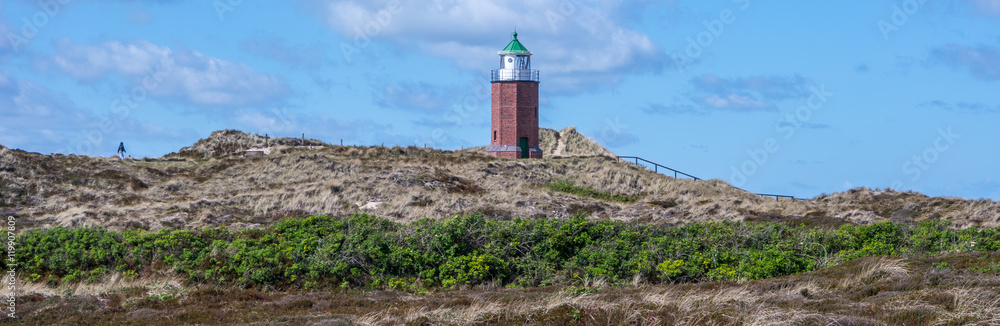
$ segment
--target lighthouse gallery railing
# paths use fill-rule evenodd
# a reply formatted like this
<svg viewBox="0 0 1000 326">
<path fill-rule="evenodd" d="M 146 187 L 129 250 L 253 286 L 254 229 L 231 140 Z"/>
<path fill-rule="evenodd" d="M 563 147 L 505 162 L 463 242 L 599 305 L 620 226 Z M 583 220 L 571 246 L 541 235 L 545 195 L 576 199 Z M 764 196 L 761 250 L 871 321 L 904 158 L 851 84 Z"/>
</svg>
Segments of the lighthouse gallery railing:
<svg viewBox="0 0 1000 326">
<path fill-rule="evenodd" d="M 530 81 L 539 82 L 539 71 L 531 69 L 498 69 L 491 71 L 491 82 L 504 81 Z"/>
</svg>

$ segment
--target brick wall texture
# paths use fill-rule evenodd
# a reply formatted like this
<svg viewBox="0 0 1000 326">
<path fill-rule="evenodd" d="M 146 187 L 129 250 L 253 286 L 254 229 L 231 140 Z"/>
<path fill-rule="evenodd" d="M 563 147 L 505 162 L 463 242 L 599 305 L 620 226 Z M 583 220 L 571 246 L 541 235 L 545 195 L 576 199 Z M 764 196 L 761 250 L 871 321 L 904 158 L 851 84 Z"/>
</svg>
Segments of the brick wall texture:
<svg viewBox="0 0 1000 326">
<path fill-rule="evenodd" d="M 539 146 L 538 107 L 538 82 L 528 81 L 504 81 L 492 83 L 492 112 L 491 145 L 503 145 L 518 146 L 520 137 L 528 137 L 528 146 L 535 147 Z M 516 158 L 519 153 L 507 152 L 489 153 L 495 156 Z M 533 151 L 529 154 L 531 158 L 542 158 L 542 153 Z"/>
</svg>

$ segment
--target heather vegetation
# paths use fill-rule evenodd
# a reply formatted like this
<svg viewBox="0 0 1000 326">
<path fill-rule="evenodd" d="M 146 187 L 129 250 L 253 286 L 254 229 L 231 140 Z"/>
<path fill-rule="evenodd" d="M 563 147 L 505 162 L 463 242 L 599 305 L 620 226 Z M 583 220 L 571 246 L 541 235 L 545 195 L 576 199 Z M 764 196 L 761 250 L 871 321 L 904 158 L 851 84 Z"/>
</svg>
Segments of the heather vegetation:
<svg viewBox="0 0 1000 326">
<path fill-rule="evenodd" d="M 402 223 L 367 215 L 359 214 L 341 218 L 324 216 L 284 220 L 267 228 L 236 231 L 224 228 L 120 232 L 94 228 L 55 228 L 31 230 L 22 235 L 17 260 L 29 281 L 44 281 L 53 286 L 63 283 L 98 282 L 116 272 L 127 278 L 166 272 L 175 273 L 193 285 L 204 284 L 250 288 L 306 289 L 323 288 L 396 289 L 419 292 L 439 288 L 454 288 L 489 283 L 496 286 L 531 287 L 554 285 L 584 285 L 597 279 L 606 284 L 671 283 L 756 280 L 811 271 L 861 257 L 880 256 L 920 257 L 933 254 L 1000 250 L 1000 229 L 975 227 L 959 230 L 949 228 L 947 222 L 927 221 L 913 226 L 883 222 L 870 225 L 843 225 L 835 229 L 812 228 L 781 223 L 702 222 L 673 227 L 606 220 L 590 220 L 583 218 L 489 219 L 476 215 Z"/>
</svg>

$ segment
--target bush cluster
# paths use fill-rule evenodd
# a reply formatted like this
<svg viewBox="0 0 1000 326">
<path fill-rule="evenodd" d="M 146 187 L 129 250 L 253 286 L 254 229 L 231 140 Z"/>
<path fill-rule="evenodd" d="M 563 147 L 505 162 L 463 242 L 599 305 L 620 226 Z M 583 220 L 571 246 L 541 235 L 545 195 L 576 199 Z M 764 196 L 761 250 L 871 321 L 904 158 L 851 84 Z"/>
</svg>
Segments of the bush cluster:
<svg viewBox="0 0 1000 326">
<path fill-rule="evenodd" d="M 300 219 L 285 219 L 267 228 L 236 231 L 220 228 L 191 230 L 133 231 L 118 232 L 95 228 L 55 228 L 31 230 L 21 235 L 16 261 L 30 279 L 52 282 L 94 282 L 116 271 L 127 277 L 139 277 L 156 273 L 178 273 L 192 283 L 281 288 L 352 287 L 416 290 L 493 282 L 512 287 L 581 284 L 588 280 L 602 279 L 612 284 L 630 283 L 637 275 L 650 282 L 693 282 L 713 280 L 752 280 L 804 272 L 860 257 L 886 255 L 919 255 L 951 252 L 1000 250 L 1000 232 L 996 229 L 972 228 L 960 230 L 950 229 L 947 222 L 931 221 L 909 226 L 887 222 L 859 226 L 847 225 L 831 230 L 774 223 L 706 222 L 673 227 L 605 220 L 540 218 L 503 220 L 487 219 L 480 215 L 402 223 L 360 213 L 346 217 L 319 216 Z"/>
</svg>

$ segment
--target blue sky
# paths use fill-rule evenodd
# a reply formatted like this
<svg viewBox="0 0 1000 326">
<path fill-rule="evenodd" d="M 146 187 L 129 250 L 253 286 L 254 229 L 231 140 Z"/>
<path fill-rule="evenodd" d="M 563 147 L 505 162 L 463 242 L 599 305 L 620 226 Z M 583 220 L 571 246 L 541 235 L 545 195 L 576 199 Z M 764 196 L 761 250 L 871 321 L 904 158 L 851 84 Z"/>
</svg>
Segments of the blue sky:
<svg viewBox="0 0 1000 326">
<path fill-rule="evenodd" d="M 77 0 L 0 0 L 0 144 L 36 152 L 111 156 L 123 140 L 133 156 L 161 156 L 205 137 L 213 130 L 234 129 L 279 136 L 305 135 L 331 143 L 433 146 L 446 149 L 485 145 L 489 140 L 489 71 L 500 63 L 495 53 L 506 45 L 516 25 L 520 40 L 534 53 L 532 67 L 541 71 L 541 126 L 556 129 L 572 126 L 621 155 L 641 156 L 703 178 L 719 178 L 752 191 L 811 197 L 861 186 L 921 191 L 930 195 L 1000 199 L 998 128 L 1000 113 L 1000 0 L 820 1 L 590 1 L 558 0 L 405 1 Z"/>
</svg>

